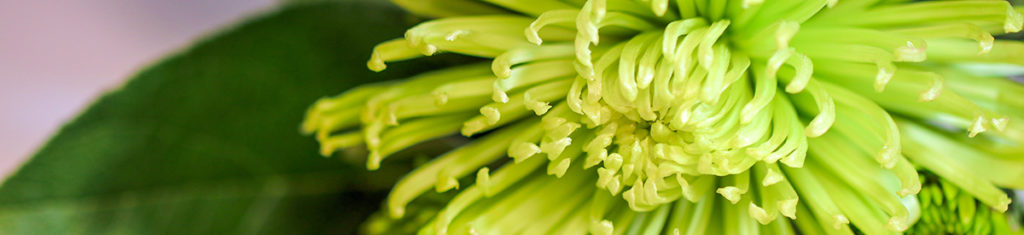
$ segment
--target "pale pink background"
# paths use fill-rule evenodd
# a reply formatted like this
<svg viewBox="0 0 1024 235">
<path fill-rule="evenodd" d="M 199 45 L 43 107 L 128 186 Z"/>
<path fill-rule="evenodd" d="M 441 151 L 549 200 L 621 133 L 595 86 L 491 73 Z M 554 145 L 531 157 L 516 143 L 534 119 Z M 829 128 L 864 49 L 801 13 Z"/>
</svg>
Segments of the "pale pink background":
<svg viewBox="0 0 1024 235">
<path fill-rule="evenodd" d="M 274 0 L 38 0 L 28 1 L 0 0 L 0 177 L 6 176 L 15 169 L 64 123 L 72 118 L 101 93 L 117 86 L 141 67 L 151 63 L 169 53 L 186 46 L 194 39 L 244 17 L 269 8 L 274 4 Z"/>
</svg>

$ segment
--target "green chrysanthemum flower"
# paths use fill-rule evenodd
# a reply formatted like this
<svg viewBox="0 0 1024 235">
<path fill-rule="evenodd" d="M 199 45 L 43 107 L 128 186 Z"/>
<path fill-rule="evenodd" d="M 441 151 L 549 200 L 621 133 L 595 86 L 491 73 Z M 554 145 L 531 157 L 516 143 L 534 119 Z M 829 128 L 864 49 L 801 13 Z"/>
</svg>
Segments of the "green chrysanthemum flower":
<svg viewBox="0 0 1024 235">
<path fill-rule="evenodd" d="M 341 148 L 365 145 L 369 151 L 367 168 L 376 170 L 386 157 L 417 143 L 457 133 L 475 137 L 473 141 L 419 167 L 397 184 L 387 199 L 387 212 L 393 220 L 378 218 L 369 224 L 371 234 L 398 223 L 415 224 L 423 234 L 508 233 L 542 234 L 549 233 L 645 234 L 650 233 L 794 233 L 792 223 L 803 234 L 902 233 L 922 216 L 918 196 L 922 186 L 916 168 L 928 169 L 999 213 L 1005 211 L 1011 200 L 998 187 L 1024 188 L 1024 126 L 1018 120 L 1024 117 L 1024 87 L 1004 77 L 1024 71 L 1024 42 L 994 40 L 992 34 L 1021 31 L 1023 12 L 1002 1 L 954 1 L 926 2 L 861 0 L 745 1 L 686 0 L 397 0 L 398 4 L 415 13 L 439 18 L 408 29 L 406 37 L 378 44 L 368 64 L 372 70 L 384 70 L 385 62 L 411 59 L 446 52 L 489 58 L 491 62 L 444 69 L 400 81 L 359 87 L 338 97 L 322 99 L 310 109 L 303 130 L 317 135 L 326 156 Z M 440 193 L 460 187 L 459 179 L 475 176 L 475 183 L 463 189 L 442 208 L 406 211 L 407 205 L 432 187 Z M 978 65 L 1004 74 L 978 74 Z M 487 166 L 501 166 L 493 174 Z"/>
</svg>

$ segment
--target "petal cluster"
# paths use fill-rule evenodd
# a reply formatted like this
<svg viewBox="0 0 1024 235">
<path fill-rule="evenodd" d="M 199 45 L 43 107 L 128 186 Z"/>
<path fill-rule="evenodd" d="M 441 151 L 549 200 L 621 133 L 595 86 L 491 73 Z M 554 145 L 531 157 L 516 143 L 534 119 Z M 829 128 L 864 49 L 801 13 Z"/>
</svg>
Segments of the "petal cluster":
<svg viewBox="0 0 1024 235">
<path fill-rule="evenodd" d="M 396 185 L 386 203 L 391 219 L 380 217 L 375 232 L 385 233 L 383 224 L 409 223 L 406 207 L 432 188 L 439 193 L 470 184 L 438 210 L 419 210 L 421 233 L 683 233 L 794 233 L 792 223 L 803 233 L 895 233 L 904 231 L 921 217 L 919 168 L 930 170 L 997 212 L 1005 211 L 1011 200 L 998 187 L 1024 188 L 1024 96 L 1024 87 L 1004 76 L 1024 72 L 1024 42 L 995 40 L 993 34 L 1020 32 L 1024 19 L 1020 10 L 1003 1 L 956 1 L 922 2 L 851 0 L 755 1 L 751 0 L 395 0 L 414 13 L 435 17 L 408 30 L 404 37 L 378 44 L 367 64 L 371 70 L 384 70 L 387 63 L 447 52 L 486 58 L 488 62 L 441 69 L 399 81 L 368 85 L 317 102 L 309 111 L 302 130 L 316 134 L 325 156 L 344 148 L 365 146 L 369 152 L 367 169 L 376 170 L 386 158 L 418 143 L 458 133 L 474 140 L 417 168 Z M 978 73 L 979 68 L 1005 73 L 998 75 Z"/>
</svg>

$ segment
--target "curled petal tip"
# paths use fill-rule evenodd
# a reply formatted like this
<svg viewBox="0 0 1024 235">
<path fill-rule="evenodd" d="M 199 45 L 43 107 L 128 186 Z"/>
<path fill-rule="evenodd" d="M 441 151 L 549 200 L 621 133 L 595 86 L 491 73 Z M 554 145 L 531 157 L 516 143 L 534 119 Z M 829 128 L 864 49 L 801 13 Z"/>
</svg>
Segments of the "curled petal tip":
<svg viewBox="0 0 1024 235">
<path fill-rule="evenodd" d="M 998 204 L 993 206 L 992 208 L 1000 212 L 1005 212 L 1008 210 L 1008 206 L 1012 203 L 1012 199 L 1011 199 L 1004 194 L 999 201 Z"/>
<path fill-rule="evenodd" d="M 492 93 L 492 99 L 494 102 L 503 103 L 508 103 L 509 99 L 508 95 L 502 90 L 495 88 Z"/>
<path fill-rule="evenodd" d="M 592 226 L 595 228 L 591 230 L 594 234 L 603 235 L 610 235 L 614 232 L 614 227 L 613 222 L 612 222 L 608 220 L 600 220 L 602 221 L 598 222 L 596 226 Z"/>
<path fill-rule="evenodd" d="M 480 109 L 480 113 L 484 116 L 488 125 L 493 125 L 497 123 L 500 119 L 501 115 L 500 111 L 496 108 L 489 106 L 485 106 Z"/>
<path fill-rule="evenodd" d="M 798 199 L 791 199 L 789 200 L 783 200 L 778 202 L 779 209 L 781 214 L 791 219 L 797 219 L 796 214 Z"/>
<path fill-rule="evenodd" d="M 752 217 L 760 223 L 763 224 L 767 224 L 774 220 L 773 216 L 768 214 L 763 208 L 759 207 L 753 203 L 750 203 L 748 207 L 748 212 L 750 215 Z"/>
<path fill-rule="evenodd" d="M 1024 26 L 1024 17 L 1021 13 L 1016 11 L 1014 7 L 1008 5 L 1007 9 L 1006 18 L 1004 22 L 1004 29 L 1006 33 L 1015 33 L 1021 31 Z"/>
<path fill-rule="evenodd" d="M 836 215 L 835 217 L 834 215 L 835 221 L 834 225 L 833 223 L 833 228 L 838 230 L 842 228 L 842 226 L 848 225 L 850 222 L 848 218 L 846 216 L 842 215 Z"/>
<path fill-rule="evenodd" d="M 541 152 L 541 149 L 536 144 L 532 143 L 528 143 L 522 142 L 524 143 L 518 143 L 511 146 L 508 151 L 508 155 L 513 158 L 515 162 L 521 162 L 526 159 L 536 154 Z"/>
<path fill-rule="evenodd" d="M 376 72 L 380 72 L 386 69 L 386 65 L 384 61 L 374 56 L 367 63 L 367 67 L 372 71 Z"/>
<path fill-rule="evenodd" d="M 382 158 L 382 157 L 378 151 L 371 151 L 371 152 L 368 157 L 366 164 L 367 170 L 373 171 L 379 169 Z"/>
<path fill-rule="evenodd" d="M 426 56 L 431 56 L 435 54 L 438 50 L 438 49 L 436 46 L 428 44 L 424 44 L 421 48 L 420 46 L 421 52 L 422 54 Z"/>
<path fill-rule="evenodd" d="M 549 168 L 547 173 L 550 175 L 554 175 L 558 178 L 561 178 L 567 171 L 572 161 L 568 158 L 563 158 L 563 159 L 557 162 L 552 162 Z"/>
<path fill-rule="evenodd" d="M 389 207 L 389 216 L 394 219 L 398 219 L 403 217 L 405 213 L 405 209 L 403 205 L 392 205 L 390 206 Z"/>
<path fill-rule="evenodd" d="M 985 33 L 984 33 L 978 41 L 979 45 L 979 50 L 978 54 L 980 55 L 989 53 L 992 49 L 994 45 L 994 38 L 991 34 Z"/>
<path fill-rule="evenodd" d="M 720 188 L 715 191 L 718 193 L 728 200 L 730 203 L 735 204 L 740 200 L 741 193 L 739 188 L 732 186 L 728 186 L 726 187 Z"/>
<path fill-rule="evenodd" d="M 438 180 L 435 186 L 436 192 L 445 192 L 452 189 L 456 189 L 459 187 L 459 183 L 456 178 L 451 176 L 446 172 L 442 171 L 438 177 Z"/>
<path fill-rule="evenodd" d="M 475 185 L 483 190 L 485 195 L 490 196 L 491 196 L 489 168 L 485 167 L 482 167 L 477 173 L 476 183 Z"/>
<path fill-rule="evenodd" d="M 997 131 L 1004 131 L 1007 126 L 1009 121 L 1009 117 L 1002 117 L 1000 118 L 994 118 L 990 120 L 991 123 L 993 127 L 995 127 Z"/>
<path fill-rule="evenodd" d="M 530 24 L 525 30 L 525 36 L 529 42 L 534 44 L 537 45 L 541 45 L 543 42 L 542 38 L 540 37 L 538 32 L 539 30 L 537 26 L 537 22 L 535 21 L 535 22 Z"/>
<path fill-rule="evenodd" d="M 474 119 L 464 123 L 463 126 L 461 130 L 461 134 L 465 136 L 471 136 L 484 129 L 487 125 L 484 120 Z"/>
<path fill-rule="evenodd" d="M 984 126 L 985 119 L 983 116 L 979 116 L 973 121 L 968 129 L 969 135 L 969 137 L 973 138 L 974 137 L 978 134 L 983 132 L 987 130 Z"/>
<path fill-rule="evenodd" d="M 768 171 L 764 177 L 764 178 L 761 183 L 765 187 L 773 185 L 782 181 L 786 178 L 780 173 L 771 169 L 768 169 Z"/>
<path fill-rule="evenodd" d="M 909 226 L 909 222 L 907 217 L 895 216 L 889 219 L 887 223 L 886 228 L 891 231 L 901 232 L 906 230 Z"/>
<path fill-rule="evenodd" d="M 876 92 L 884 92 L 885 88 L 893 76 L 894 74 L 894 69 L 888 68 L 886 67 L 896 67 L 894 66 L 886 65 L 884 66 L 879 66 L 878 69 L 874 84 L 874 88 Z"/>
</svg>

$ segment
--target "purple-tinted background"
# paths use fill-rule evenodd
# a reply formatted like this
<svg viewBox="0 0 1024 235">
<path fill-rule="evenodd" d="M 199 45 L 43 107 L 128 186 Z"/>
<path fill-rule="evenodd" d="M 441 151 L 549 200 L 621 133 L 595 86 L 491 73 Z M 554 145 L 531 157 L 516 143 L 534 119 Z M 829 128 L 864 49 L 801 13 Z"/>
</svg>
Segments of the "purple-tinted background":
<svg viewBox="0 0 1024 235">
<path fill-rule="evenodd" d="M 0 177 L 6 176 L 15 169 L 64 123 L 72 118 L 94 99 L 107 90 L 114 89 L 137 70 L 169 53 L 186 46 L 194 39 L 246 16 L 268 8 L 274 4 L 274 0 L 78 0 L 69 1 L 49 0 L 28 1 L 0 0 Z"/>
</svg>

